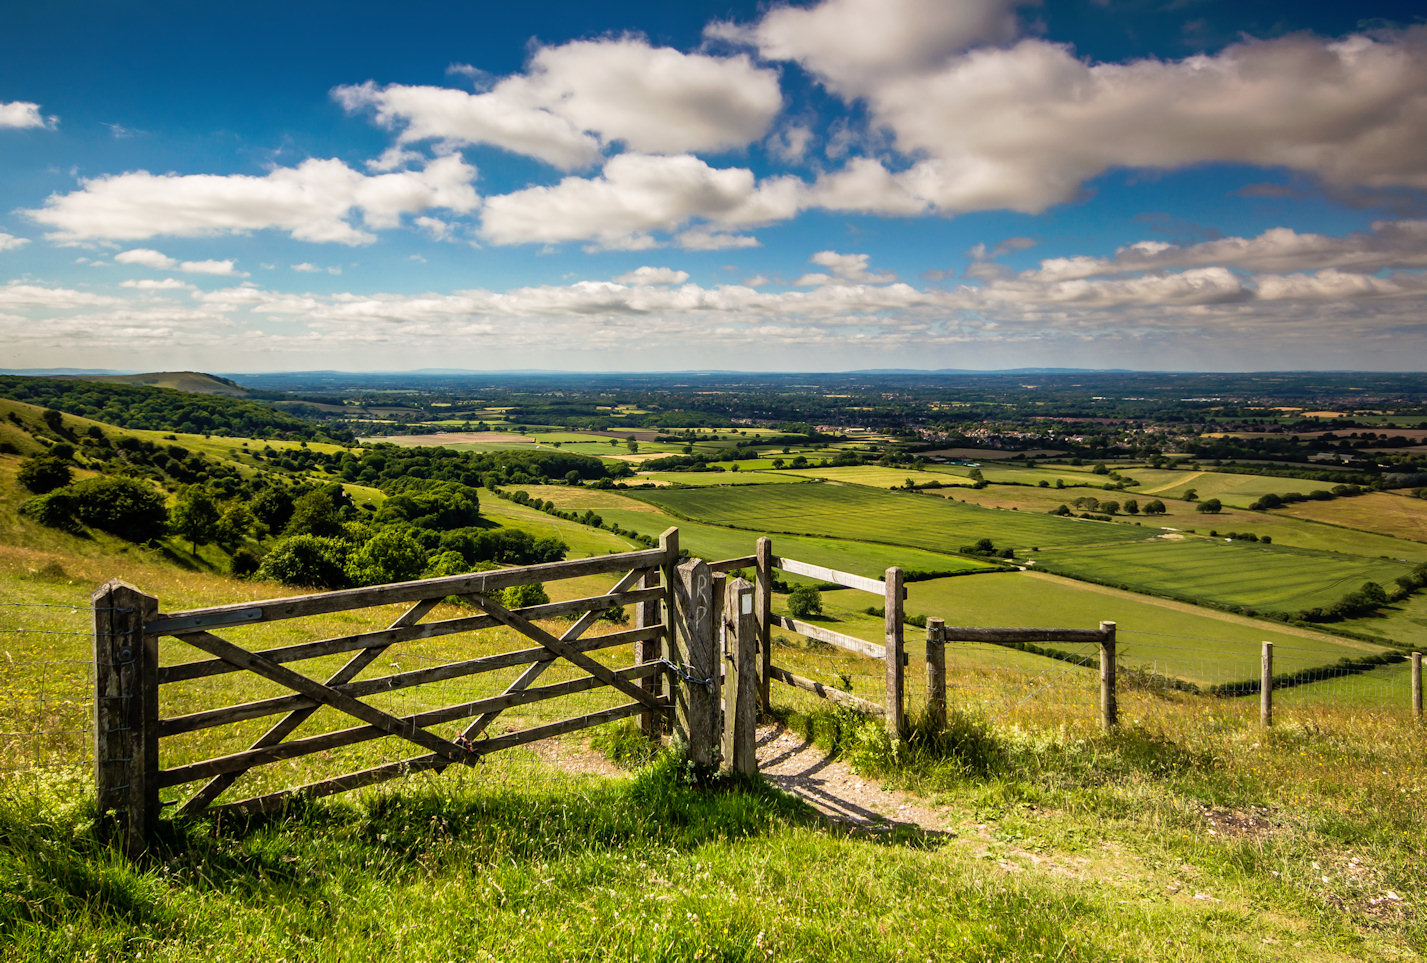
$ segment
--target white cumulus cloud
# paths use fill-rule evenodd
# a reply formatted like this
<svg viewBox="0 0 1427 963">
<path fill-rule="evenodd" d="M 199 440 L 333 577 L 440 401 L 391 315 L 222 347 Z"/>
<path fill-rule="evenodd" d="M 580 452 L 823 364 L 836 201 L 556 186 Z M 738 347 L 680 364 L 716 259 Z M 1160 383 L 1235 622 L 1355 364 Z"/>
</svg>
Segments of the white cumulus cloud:
<svg viewBox="0 0 1427 963">
<path fill-rule="evenodd" d="M 826 0 L 811 7 L 775 6 L 752 28 L 716 22 L 706 30 L 713 37 L 755 44 L 768 59 L 796 61 L 828 83 L 835 90 L 857 96 L 889 77 L 918 73 L 941 63 L 947 56 L 977 45 L 1010 41 L 1020 31 L 1014 8 L 1025 4 L 1009 0 Z"/>
<path fill-rule="evenodd" d="M 691 276 L 685 271 L 662 267 L 643 266 L 633 270 L 614 279 L 621 284 L 641 285 L 675 285 L 685 283 Z"/>
<path fill-rule="evenodd" d="M 869 254 L 841 254 L 829 249 L 813 254 L 809 260 L 831 273 L 812 273 L 805 275 L 793 283 L 798 286 L 806 286 L 855 283 L 860 284 L 886 284 L 896 281 L 895 272 L 872 272 L 868 270 Z"/>
<path fill-rule="evenodd" d="M 0 102 L 0 129 L 53 128 L 58 125 L 58 119 L 52 116 L 48 117 L 42 115 L 39 105 L 33 102 L 16 101 L 14 102 Z"/>
<path fill-rule="evenodd" d="M 673 231 L 695 218 L 730 226 L 760 224 L 793 216 L 800 204 L 801 182 L 789 177 L 758 183 L 749 169 L 713 167 L 693 155 L 662 156 L 628 153 L 609 158 L 597 178 L 566 177 L 553 186 L 540 186 L 486 198 L 482 216 L 481 236 L 497 244 L 548 243 L 587 239 L 607 248 L 640 249 L 655 246 L 650 231 Z"/>
<path fill-rule="evenodd" d="M 1059 280 L 1122 273 L 1210 265 L 1220 265 L 1267 273 L 1336 269 L 1368 273 L 1387 268 L 1427 268 L 1427 220 L 1375 221 L 1370 231 L 1334 236 L 1299 232 L 1287 227 L 1274 227 L 1253 238 L 1227 237 L 1185 246 L 1145 240 L 1119 248 L 1112 258 L 1081 257 L 1045 259 L 1037 269 L 1023 273 L 1023 277 L 1041 280 Z"/>
<path fill-rule="evenodd" d="M 718 57 L 653 46 L 638 36 L 573 42 L 536 50 L 525 72 L 505 78 L 488 90 L 472 93 L 443 87 L 363 84 L 335 88 L 334 95 L 348 110 L 373 109 L 379 122 L 400 129 L 401 143 L 430 140 L 449 145 L 488 144 L 533 157 L 568 171 L 598 161 L 604 145 L 620 142 L 636 152 L 678 153 L 739 148 L 762 137 L 781 108 L 782 98 L 776 72 L 754 65 L 746 55 Z"/>
<path fill-rule="evenodd" d="M 756 46 L 766 58 L 797 62 L 846 100 L 865 102 L 873 127 L 889 131 L 905 165 L 865 161 L 821 179 L 813 192 L 818 202 L 833 209 L 904 215 L 929 206 L 943 214 L 1004 208 L 1033 214 L 1076 198 L 1087 180 L 1116 168 L 1171 169 L 1215 161 L 1301 170 L 1337 187 L 1427 188 L 1427 25 L 1331 39 L 1302 34 L 1240 41 L 1215 53 L 1176 60 L 1145 59 L 1126 63 L 1095 63 L 1080 57 L 1068 45 L 1018 37 L 1017 4 L 1008 0 L 971 0 L 953 5 L 934 0 L 826 0 L 811 7 L 774 6 L 753 26 L 711 28 L 716 35 Z"/>
<path fill-rule="evenodd" d="M 293 168 L 278 168 L 263 176 L 237 175 L 157 175 L 141 171 L 91 179 L 71 194 L 51 195 L 42 208 L 27 212 L 33 219 L 53 229 L 47 237 L 62 242 L 97 240 L 137 240 L 164 235 L 195 236 L 273 229 L 285 231 L 298 240 L 356 245 L 373 242 L 376 236 L 351 222 L 359 214 L 364 228 L 379 229 L 395 226 L 403 215 L 441 208 L 468 213 L 480 204 L 472 184 L 476 171 L 455 155 L 434 159 L 424 169 L 366 176 L 337 160 L 310 159 Z"/>
<path fill-rule="evenodd" d="M 28 239 L 0 232 L 0 251 L 12 250 L 22 247 L 29 243 Z"/>
</svg>

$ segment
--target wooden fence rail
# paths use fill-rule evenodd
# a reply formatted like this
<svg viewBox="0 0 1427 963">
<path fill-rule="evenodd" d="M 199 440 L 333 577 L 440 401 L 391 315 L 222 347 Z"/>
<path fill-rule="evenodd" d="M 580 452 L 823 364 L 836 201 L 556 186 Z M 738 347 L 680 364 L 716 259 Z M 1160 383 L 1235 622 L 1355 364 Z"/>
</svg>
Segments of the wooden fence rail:
<svg viewBox="0 0 1427 963">
<path fill-rule="evenodd" d="M 369 785 L 400 775 L 470 763 L 501 749 L 634 715 L 646 716 L 651 731 L 658 732 L 671 707 L 669 675 L 689 676 L 690 658 L 668 659 L 677 594 L 670 576 L 679 562 L 677 530 L 670 529 L 657 549 L 378 586 L 162 613 L 157 599 L 116 580 L 93 595 L 96 663 L 95 766 L 99 804 L 130 853 L 142 850 L 157 828 L 161 791 L 203 781 L 195 793 L 170 801 L 183 814 L 211 811 L 262 811 L 280 807 L 298 795 L 318 796 Z M 263 795 L 216 804 L 237 779 L 263 765 L 387 738 L 410 743 L 423 754 Z M 407 643 L 504 626 L 536 642 L 534 647 L 447 662 L 365 679 L 357 677 L 384 654 Z M 261 649 L 247 648 L 219 634 L 260 624 L 394 604 L 410 606 L 385 628 Z M 284 694 L 160 717 L 161 687 L 240 671 L 282 686 Z M 370 697 L 521 666 L 525 669 L 502 692 L 397 714 L 370 703 Z M 598 689 L 613 689 L 629 700 L 621 705 L 476 741 L 503 711 Z M 271 717 L 279 717 L 245 749 L 164 768 L 160 761 L 161 739 Z M 501 589 L 579 577 L 624 573 L 606 594 L 509 609 L 498 601 Z M 607 610 L 633 604 L 640 615 L 636 627 L 594 637 L 585 634 Z M 356 724 L 302 736 L 293 735 L 316 712 L 326 709 L 349 717 Z M 323 679 L 289 668 L 293 663 L 350 652 L 347 662 Z M 455 595 L 480 613 L 422 622 L 440 603 Z M 585 671 L 579 678 L 538 686 L 535 680 L 558 660 Z M 630 645 L 634 664 L 611 668 L 592 654 Z M 573 616 L 576 620 L 556 636 L 534 620 Z M 470 719 L 454 739 L 431 730 L 433 726 Z M 180 662 L 184 652 L 197 652 L 201 657 Z M 708 738 L 701 730 L 684 737 Z"/>
<path fill-rule="evenodd" d="M 756 628 L 762 655 L 759 683 L 760 705 L 769 707 L 769 682 L 776 681 L 867 714 L 883 716 L 889 732 L 896 738 L 905 731 L 905 671 L 907 664 L 904 634 L 905 576 L 899 567 L 889 568 L 880 580 L 773 554 L 771 538 L 761 537 L 754 555 L 709 563 L 714 572 L 732 571 L 754 564 L 757 579 Z M 1049 628 L 1007 628 L 945 625 L 943 619 L 927 619 L 926 663 L 927 707 L 937 725 L 945 724 L 947 703 L 945 649 L 946 642 L 980 642 L 1008 645 L 1049 642 L 1099 645 L 1102 676 L 1100 706 L 1101 724 L 1107 728 L 1116 725 L 1115 658 L 1115 624 L 1103 621 L 1097 629 Z M 884 643 L 873 642 L 771 611 L 771 588 L 774 569 L 878 595 L 884 599 Z M 881 703 L 856 696 L 771 663 L 771 628 L 780 628 L 884 663 L 885 693 Z"/>
<path fill-rule="evenodd" d="M 881 715 L 894 739 L 905 731 L 904 574 L 894 566 L 880 580 L 775 555 L 769 537 L 758 538 L 754 554 L 711 562 L 681 559 L 677 529 L 670 528 L 654 549 L 386 585 L 168 612 L 153 597 L 116 579 L 94 593 L 95 681 L 95 775 L 100 809 L 132 854 L 153 838 L 162 805 L 176 805 L 178 813 L 270 811 L 301 797 L 338 793 L 409 774 L 474 763 L 492 752 L 635 715 L 652 741 L 671 731 L 683 742 L 692 763 L 754 773 L 756 709 L 770 707 L 770 683 L 776 681 L 871 715 Z M 1096 630 L 956 627 L 929 618 L 926 644 L 928 708 L 940 721 L 946 718 L 945 645 L 949 641 L 1013 644 L 1038 642 L 1099 643 L 1102 723 L 1115 725 L 1115 625 L 1106 621 Z M 884 638 L 880 644 L 771 612 L 775 569 L 875 594 L 883 598 Z M 775 626 L 884 662 L 885 696 L 880 703 L 833 688 L 771 663 L 771 631 Z M 420 754 L 248 798 L 226 800 L 230 787 L 258 767 L 384 739 L 410 743 Z M 358 678 L 384 654 L 415 642 L 505 626 L 535 643 L 528 647 Z M 225 635 L 266 623 L 368 609 L 395 603 L 408 608 L 384 627 L 263 648 L 246 648 Z M 162 687 L 244 672 L 283 688 L 283 693 L 161 717 Z M 502 691 L 398 713 L 373 705 L 372 697 L 513 668 L 522 670 Z M 608 708 L 487 738 L 489 725 L 509 710 L 607 688 L 627 700 Z M 273 722 L 243 749 L 163 767 L 160 760 L 161 740 L 262 719 Z M 622 572 L 605 594 L 514 608 L 502 605 L 500 592 L 510 587 Z M 612 607 L 634 606 L 636 626 L 593 637 L 585 633 Z M 295 670 L 292 664 L 345 653 L 347 661 L 320 679 Z M 345 727 L 298 735 L 305 722 L 321 710 L 351 717 Z M 478 613 L 422 621 L 452 595 Z M 558 662 L 584 671 L 575 678 L 538 686 L 539 676 Z M 593 657 L 629 645 L 633 663 L 613 667 Z M 574 618 L 558 636 L 537 622 L 554 618 Z M 454 739 L 432 730 L 435 726 L 469 720 Z M 160 795 L 195 782 L 197 790 L 161 803 Z M 754 582 L 726 575 L 753 566 Z"/>
</svg>

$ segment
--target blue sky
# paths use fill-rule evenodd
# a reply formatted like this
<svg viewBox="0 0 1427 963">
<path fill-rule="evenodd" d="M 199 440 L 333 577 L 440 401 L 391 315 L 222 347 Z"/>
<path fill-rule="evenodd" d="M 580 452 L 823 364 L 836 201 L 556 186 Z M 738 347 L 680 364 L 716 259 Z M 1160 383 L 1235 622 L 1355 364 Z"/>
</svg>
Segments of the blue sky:
<svg viewBox="0 0 1427 963">
<path fill-rule="evenodd" d="M 0 37 L 0 325 L 5 367 L 244 370 L 474 368 L 839 370 L 852 368 L 1069 366 L 1215 370 L 1306 368 L 1422 369 L 1427 350 L 1427 25 L 1416 4 L 914 0 L 827 0 L 799 3 L 245 3 L 56 3 L 8 10 Z"/>
</svg>

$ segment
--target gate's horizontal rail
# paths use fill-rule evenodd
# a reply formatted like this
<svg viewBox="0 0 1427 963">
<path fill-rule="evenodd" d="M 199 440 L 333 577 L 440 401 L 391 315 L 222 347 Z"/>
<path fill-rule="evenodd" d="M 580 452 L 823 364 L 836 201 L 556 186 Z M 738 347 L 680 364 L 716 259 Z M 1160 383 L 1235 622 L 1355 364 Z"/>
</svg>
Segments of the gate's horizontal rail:
<svg viewBox="0 0 1427 963">
<path fill-rule="evenodd" d="M 395 603 L 412 602 L 451 595 L 484 594 L 511 586 L 654 567 L 666 562 L 666 554 L 662 549 L 642 551 L 539 564 L 521 567 L 352 589 L 166 613 L 144 624 L 145 634 L 172 635 L 225 626 L 261 623 Z"/>
<path fill-rule="evenodd" d="M 543 647 L 536 647 L 446 664 L 333 686 L 335 690 L 359 697 L 454 679 L 514 666 L 554 661 L 558 656 Z M 318 706 L 318 702 L 305 696 L 294 694 L 202 711 L 158 720 L 158 735 L 164 737 Z M 579 639 L 572 644 L 581 651 L 587 652 L 662 637 L 664 630 L 662 624 L 646 628 L 636 629 Z"/>
<path fill-rule="evenodd" d="M 868 714 L 885 715 L 886 709 L 881 705 L 795 674 L 781 667 L 771 666 L 769 670 L 770 678 L 794 687 L 808 691 L 828 700 Z"/>
<path fill-rule="evenodd" d="M 441 769 L 450 764 L 438 757 L 426 755 L 406 759 L 287 790 L 216 806 L 209 811 L 216 814 L 269 812 L 283 807 L 295 797 L 315 798 L 360 788 L 403 776 L 433 769 Z M 644 710 L 644 705 L 635 702 L 481 741 L 474 746 L 472 754 L 478 756 L 637 715 Z"/>
<path fill-rule="evenodd" d="M 828 644 L 878 659 L 885 659 L 886 653 L 885 646 L 840 633 L 784 616 L 773 614 L 770 620 L 772 625 L 805 635 Z"/>
<path fill-rule="evenodd" d="M 736 569 L 745 568 L 756 565 L 757 561 L 757 555 L 748 555 L 750 556 L 739 557 L 710 562 L 708 564 L 710 571 L 716 573 L 726 573 Z"/>
<path fill-rule="evenodd" d="M 498 626 L 502 624 L 491 616 L 484 614 L 327 639 L 258 651 L 254 653 L 277 663 L 292 662 L 360 649 L 437 637 Z M 576 613 L 661 599 L 666 591 L 661 588 L 647 588 L 624 592 L 532 606 L 513 610 L 527 619 L 559 617 Z M 159 667 L 157 678 L 159 685 L 240 671 L 240 667 L 221 659 L 210 659 Z M 196 633 L 191 631 L 176 635 L 181 640 Z"/>
<path fill-rule="evenodd" d="M 886 587 L 883 581 L 812 564 L 789 558 L 774 556 L 771 561 L 773 567 L 791 573 L 814 578 L 878 595 L 885 595 Z"/>
<path fill-rule="evenodd" d="M 159 771 L 158 783 L 161 788 L 182 784 L 230 772 L 242 772 L 259 765 L 343 747 L 388 736 L 388 732 L 372 725 L 344 729 L 280 743 L 276 745 L 237 753 Z M 508 693 L 421 712 L 402 719 L 414 730 L 498 710 L 549 700 L 606 686 L 600 679 L 587 677 Z M 614 671 L 615 675 L 630 682 L 666 671 L 660 663 L 648 663 Z M 470 751 L 476 754 L 493 751 L 487 747 L 497 740 L 483 740 Z"/>
</svg>

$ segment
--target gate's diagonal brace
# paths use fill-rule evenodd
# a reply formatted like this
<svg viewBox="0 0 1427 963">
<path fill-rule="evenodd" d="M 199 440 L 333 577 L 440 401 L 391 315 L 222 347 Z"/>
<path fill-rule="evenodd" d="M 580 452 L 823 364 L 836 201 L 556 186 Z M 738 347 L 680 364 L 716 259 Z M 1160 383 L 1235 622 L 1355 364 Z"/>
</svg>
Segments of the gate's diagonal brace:
<svg viewBox="0 0 1427 963">
<path fill-rule="evenodd" d="M 223 773 L 214 777 L 180 807 L 179 812 L 186 815 L 200 812 L 207 807 L 226 789 L 245 772 Z M 318 706 L 293 711 L 276 723 L 250 746 L 250 750 L 266 748 L 281 742 L 317 711 Z M 336 686 L 349 682 L 387 649 L 392 643 L 362 649 L 326 681 L 326 686 Z M 438 603 L 439 598 L 418 601 L 388 628 L 395 629 L 414 625 L 427 615 Z"/>
<path fill-rule="evenodd" d="M 208 632 L 199 632 L 180 636 L 187 642 L 217 657 L 262 676 L 283 686 L 370 724 L 388 733 L 415 743 L 452 762 L 466 763 L 474 758 L 458 745 L 417 726 L 412 721 L 401 719 L 244 649 Z"/>
<path fill-rule="evenodd" d="M 620 677 L 600 663 L 582 653 L 568 643 L 557 638 L 535 624 L 481 595 L 471 595 L 470 600 L 498 621 L 538 642 L 547 649 L 575 664 L 606 684 L 617 689 L 653 710 L 660 708 L 657 698 L 642 688 Z"/>
<path fill-rule="evenodd" d="M 535 682 L 553 662 L 553 659 L 530 664 L 507 688 L 503 694 L 509 694 L 523 690 Z M 587 629 L 597 621 L 601 613 L 595 609 L 586 613 L 561 635 L 560 641 L 570 643 L 579 639 Z M 462 738 L 468 740 L 476 738 L 500 715 L 501 709 L 481 714 L 462 732 Z M 639 582 L 646 571 L 641 569 L 630 572 L 619 581 L 607 594 L 617 594 L 625 591 Z"/>
</svg>

